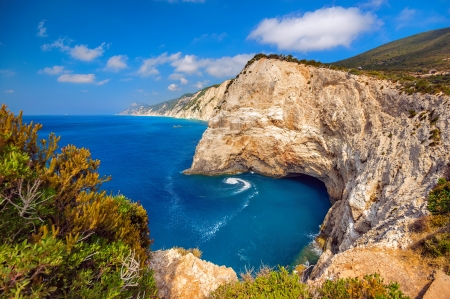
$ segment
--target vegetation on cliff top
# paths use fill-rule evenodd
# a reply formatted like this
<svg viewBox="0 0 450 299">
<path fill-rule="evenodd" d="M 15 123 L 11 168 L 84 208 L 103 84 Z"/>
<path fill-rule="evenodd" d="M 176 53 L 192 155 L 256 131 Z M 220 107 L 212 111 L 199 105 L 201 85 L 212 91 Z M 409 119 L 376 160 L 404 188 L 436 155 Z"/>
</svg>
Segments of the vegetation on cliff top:
<svg viewBox="0 0 450 299">
<path fill-rule="evenodd" d="M 364 69 L 390 71 L 394 70 L 401 71 L 415 71 L 420 70 L 425 73 L 432 69 L 441 70 L 450 70 L 450 54 L 448 49 L 450 48 L 450 28 L 429 31 L 411 36 L 395 41 L 386 44 L 356 56 L 333 63 L 333 65 L 349 68 L 356 68 L 361 67 Z"/>
<path fill-rule="evenodd" d="M 47 140 L 39 140 L 37 134 L 42 125 L 22 124 L 22 115 L 15 116 L 3 105 L 0 111 L 0 295 L 9 298 L 126 298 L 153 297 L 157 289 L 151 273 L 146 266 L 149 259 L 149 249 L 150 243 L 147 214 L 141 205 L 132 202 L 123 196 L 111 196 L 100 190 L 101 184 L 111 178 L 98 176 L 100 161 L 91 159 L 89 150 L 69 145 L 59 150 L 57 143 L 59 139 L 52 133 Z"/>
</svg>

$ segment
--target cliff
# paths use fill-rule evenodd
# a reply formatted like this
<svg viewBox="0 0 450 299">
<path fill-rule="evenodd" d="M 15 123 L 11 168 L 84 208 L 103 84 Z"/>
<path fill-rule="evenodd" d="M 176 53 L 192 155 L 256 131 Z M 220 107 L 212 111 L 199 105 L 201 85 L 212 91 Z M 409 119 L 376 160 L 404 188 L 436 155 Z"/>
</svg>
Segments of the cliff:
<svg viewBox="0 0 450 299">
<path fill-rule="evenodd" d="M 155 116 L 167 116 L 181 118 L 196 119 L 208 121 L 215 110 L 218 103 L 223 97 L 226 89 L 230 81 L 228 80 L 221 84 L 208 87 L 193 94 L 185 94 L 178 98 L 155 105 L 149 105 L 141 103 L 134 103 L 127 109 L 119 113 L 122 115 L 137 115 L 144 116 L 142 115 Z"/>
<path fill-rule="evenodd" d="M 307 174 L 320 179 L 325 183 L 333 204 L 322 225 L 321 234 L 325 241 L 325 252 L 319 264 L 325 267 L 333 255 L 354 247 L 365 247 L 373 245 L 397 248 L 405 248 L 410 242 L 408 225 L 412 220 L 428 213 L 426 207 L 426 194 L 436 182 L 450 158 L 450 105 L 448 96 L 415 94 L 400 94 L 397 84 L 364 76 L 355 76 L 345 72 L 272 59 L 262 58 L 246 67 L 228 88 L 209 121 L 209 126 L 197 147 L 191 168 L 186 172 L 211 175 L 250 171 L 277 177 L 282 177 L 293 174 Z M 320 266 L 316 270 L 316 276 L 322 271 Z"/>
</svg>

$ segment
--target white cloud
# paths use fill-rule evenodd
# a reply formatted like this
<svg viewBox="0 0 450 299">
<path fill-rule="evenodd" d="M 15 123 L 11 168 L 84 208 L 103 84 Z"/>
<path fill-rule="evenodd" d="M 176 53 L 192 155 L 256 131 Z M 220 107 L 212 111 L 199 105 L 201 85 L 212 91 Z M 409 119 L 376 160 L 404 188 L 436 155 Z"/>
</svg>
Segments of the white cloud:
<svg viewBox="0 0 450 299">
<path fill-rule="evenodd" d="M 42 74 L 55 75 L 60 74 L 64 72 L 64 73 L 68 73 L 71 71 L 64 70 L 64 66 L 58 66 L 56 65 L 51 68 L 47 67 L 43 69 L 38 71 L 38 74 Z"/>
<path fill-rule="evenodd" d="M 146 77 L 151 75 L 155 75 L 159 74 L 159 72 L 156 68 L 155 66 L 163 64 L 179 59 L 179 58 L 181 54 L 180 52 L 168 56 L 166 52 L 154 58 L 145 59 L 136 74 L 142 77 Z"/>
<path fill-rule="evenodd" d="M 419 12 L 415 9 L 411 9 L 407 7 L 408 8 L 403 9 L 397 18 L 397 29 L 399 29 L 408 25 L 409 25 L 412 20 L 415 19 L 418 13 Z"/>
<path fill-rule="evenodd" d="M 265 19 L 251 32 L 247 38 L 257 40 L 259 43 L 275 45 L 281 50 L 312 51 L 317 51 L 329 49 L 339 46 L 349 47 L 350 45 L 360 34 L 378 29 L 383 24 L 376 16 L 369 12 L 365 14 L 357 8 L 330 7 L 317 10 L 313 12 L 308 12 L 300 17 L 289 17 Z"/>
<path fill-rule="evenodd" d="M 217 34 L 215 33 L 211 33 L 213 34 L 204 34 L 198 38 L 195 38 L 193 42 L 198 42 L 204 40 L 212 40 L 219 41 L 219 42 L 223 40 L 226 36 L 229 36 L 225 33 Z"/>
<path fill-rule="evenodd" d="M 202 68 L 210 75 L 217 77 L 226 77 L 233 76 L 239 73 L 245 65 L 255 54 L 240 54 L 232 57 L 226 56 L 221 58 L 213 59 L 200 59 L 193 55 L 185 55 L 184 57 L 173 62 L 171 65 L 175 67 L 175 72 L 181 72 L 189 74 L 198 73 Z"/>
<path fill-rule="evenodd" d="M 103 55 L 104 51 L 105 43 L 102 43 L 101 45 L 96 48 L 92 49 L 90 49 L 85 45 L 77 45 L 73 48 L 69 52 L 72 57 L 79 60 L 86 61 L 90 61 L 94 59 Z"/>
<path fill-rule="evenodd" d="M 180 80 L 180 83 L 183 85 L 187 84 L 189 82 L 185 77 L 183 74 L 176 73 L 172 73 L 174 74 L 169 75 L 169 79 L 174 80 Z"/>
<path fill-rule="evenodd" d="M 124 82 L 128 82 L 134 80 L 131 78 L 122 78 L 124 79 L 119 79 L 119 81 Z"/>
<path fill-rule="evenodd" d="M 128 59 L 129 58 L 125 55 L 115 55 L 108 59 L 106 67 L 105 66 L 104 70 L 115 72 L 118 72 L 119 70 L 124 69 L 128 67 L 126 63 L 126 62 Z"/>
<path fill-rule="evenodd" d="M 46 30 L 47 30 L 44 26 L 44 24 L 46 20 L 43 20 L 39 22 L 38 27 L 37 26 L 38 31 L 36 35 L 40 37 L 47 37 L 48 35 L 46 34 Z"/>
<path fill-rule="evenodd" d="M 103 85 L 110 81 L 110 79 L 107 79 L 103 80 L 99 82 L 96 83 L 96 85 Z"/>
<path fill-rule="evenodd" d="M 3 77 L 10 77 L 15 75 L 15 72 L 12 71 L 7 69 L 0 69 L 0 75 Z"/>
<path fill-rule="evenodd" d="M 68 52 L 73 58 L 84 61 L 91 61 L 96 58 L 102 56 L 105 50 L 109 45 L 103 43 L 99 46 L 93 49 L 89 49 L 87 45 L 77 45 L 72 48 L 68 45 L 73 41 L 67 38 L 59 38 L 59 39 L 50 44 L 45 44 L 40 47 L 44 51 L 48 51 L 54 48 L 58 48 L 63 52 Z"/>
<path fill-rule="evenodd" d="M 72 41 L 71 39 L 65 38 L 59 38 L 59 39 L 50 44 L 45 44 L 41 46 L 41 49 L 44 51 L 48 51 L 54 48 L 58 48 L 62 51 L 64 52 L 69 51 L 71 50 L 70 46 L 68 46 Z"/>
<path fill-rule="evenodd" d="M 137 92 L 142 93 L 145 91 L 143 89 L 139 89 L 138 91 L 137 89 Z"/>
<path fill-rule="evenodd" d="M 5 93 L 14 93 L 14 90 L 6 90 Z"/>
<path fill-rule="evenodd" d="M 58 77 L 57 81 L 59 82 L 78 83 L 94 83 L 95 79 L 95 75 L 93 74 L 65 74 Z"/>
<path fill-rule="evenodd" d="M 201 89 L 207 85 L 209 81 L 210 80 L 206 80 L 202 81 L 198 81 L 194 86 L 199 89 Z"/>
<path fill-rule="evenodd" d="M 177 84 L 170 84 L 167 89 L 171 91 L 176 91 L 182 89 L 180 88 L 179 88 Z"/>
<path fill-rule="evenodd" d="M 361 2 L 358 6 L 365 9 L 369 9 L 376 10 L 380 8 L 382 6 L 386 4 L 388 4 L 388 0 L 366 0 L 368 1 Z"/>
</svg>

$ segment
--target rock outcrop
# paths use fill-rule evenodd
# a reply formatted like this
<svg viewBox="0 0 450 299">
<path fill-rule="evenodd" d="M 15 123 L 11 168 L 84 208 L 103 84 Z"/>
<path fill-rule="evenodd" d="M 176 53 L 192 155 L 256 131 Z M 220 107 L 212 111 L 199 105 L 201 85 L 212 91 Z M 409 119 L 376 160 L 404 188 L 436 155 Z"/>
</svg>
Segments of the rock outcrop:
<svg viewBox="0 0 450 299">
<path fill-rule="evenodd" d="M 180 254 L 175 248 L 169 250 L 152 252 L 152 256 L 150 266 L 154 271 L 154 275 L 157 285 L 159 298 L 168 299 L 199 299 L 206 298 L 213 291 L 223 284 L 237 281 L 236 273 L 230 268 L 220 267 L 214 264 L 207 262 L 196 257 L 191 253 L 184 255 Z"/>
<path fill-rule="evenodd" d="M 191 119 L 196 119 L 208 121 L 217 109 L 217 104 L 222 99 L 230 81 L 228 80 L 221 84 L 208 87 L 193 94 L 185 94 L 178 98 L 155 105 L 149 105 L 141 103 L 134 103 L 127 109 L 119 113 L 122 115 L 157 116 L 166 116 Z"/>
<path fill-rule="evenodd" d="M 320 68 L 284 61 L 263 58 L 246 67 L 236 79 L 228 86 L 209 121 L 209 126 L 197 147 L 191 168 L 186 172 L 210 175 L 251 171 L 271 176 L 282 177 L 293 174 L 307 174 L 320 179 L 325 183 L 333 205 L 322 224 L 321 235 L 326 238 L 325 254 L 320 261 L 324 265 L 335 254 L 349 249 L 373 244 L 404 249 L 410 242 L 408 225 L 412 220 L 428 213 L 426 207 L 426 195 L 435 183 L 450 159 L 450 97 L 441 95 L 403 94 L 395 83 L 324 68 Z"/>
</svg>

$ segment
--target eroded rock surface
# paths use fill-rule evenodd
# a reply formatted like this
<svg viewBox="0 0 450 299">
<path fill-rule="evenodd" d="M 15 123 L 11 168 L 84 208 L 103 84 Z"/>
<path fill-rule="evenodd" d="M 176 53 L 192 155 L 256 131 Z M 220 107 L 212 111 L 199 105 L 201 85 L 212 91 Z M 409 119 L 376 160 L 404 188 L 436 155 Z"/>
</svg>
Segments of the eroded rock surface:
<svg viewBox="0 0 450 299">
<path fill-rule="evenodd" d="M 218 108 L 217 105 L 219 101 L 223 99 L 224 94 L 229 83 L 229 79 L 221 84 L 205 88 L 193 94 L 184 95 L 177 99 L 172 100 L 159 104 L 153 105 L 149 105 L 141 103 L 133 103 L 129 108 L 119 113 L 123 115 L 148 116 L 167 116 L 179 118 L 195 119 L 208 121 Z"/>
<path fill-rule="evenodd" d="M 439 96 L 415 94 L 411 95 L 401 94 L 396 84 L 364 76 L 355 76 L 344 72 L 270 59 L 262 59 L 248 66 L 228 88 L 209 122 L 209 126 L 197 147 L 192 166 L 187 172 L 212 175 L 226 173 L 253 171 L 270 176 L 281 177 L 291 174 L 307 174 L 320 179 L 325 183 L 333 204 L 325 219 L 321 233 L 327 238 L 326 245 L 330 258 L 335 254 L 351 248 L 373 244 L 404 249 L 409 243 L 408 224 L 414 219 L 426 214 L 426 195 L 441 174 L 450 157 L 450 100 L 448 96 Z"/>
<path fill-rule="evenodd" d="M 170 299 L 197 299 L 206 298 L 208 294 L 216 289 L 221 285 L 227 283 L 237 281 L 236 273 L 231 268 L 227 268 L 223 266 L 218 266 L 209 262 L 199 259 L 190 253 L 184 256 L 174 249 L 159 251 L 152 252 L 152 256 L 150 266 L 154 271 L 154 277 L 156 281 L 158 289 L 158 294 L 159 298 Z"/>
</svg>

